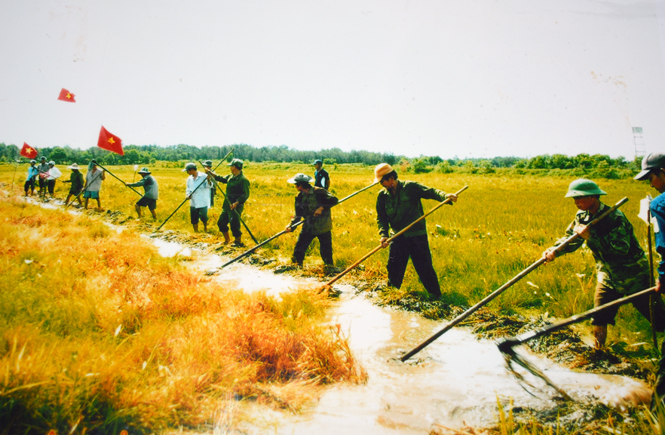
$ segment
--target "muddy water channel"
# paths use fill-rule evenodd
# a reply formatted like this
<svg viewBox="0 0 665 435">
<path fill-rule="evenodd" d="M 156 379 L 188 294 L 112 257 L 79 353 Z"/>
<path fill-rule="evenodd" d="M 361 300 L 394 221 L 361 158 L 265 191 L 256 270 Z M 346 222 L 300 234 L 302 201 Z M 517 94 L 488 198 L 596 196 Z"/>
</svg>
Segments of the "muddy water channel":
<svg viewBox="0 0 665 435">
<path fill-rule="evenodd" d="M 435 428 L 487 427 L 497 423 L 497 399 L 503 404 L 513 403 L 514 409 L 554 410 L 560 402 L 554 399 L 555 391 L 545 388 L 526 391 L 506 369 L 504 360 L 493 341 L 478 339 L 465 328 L 453 329 L 406 363 L 399 362 L 399 357 L 444 326 L 445 322 L 427 320 L 417 314 L 376 306 L 352 285 L 335 286 L 342 294 L 331 313 L 330 324 L 339 324 L 348 336 L 352 350 L 368 373 L 368 382 L 362 385 L 338 384 L 325 389 L 319 399 L 302 414 L 294 415 L 259 407 L 253 413 L 250 426 L 243 422 L 242 433 L 310 434 L 366 433 L 424 434 Z M 527 353 L 528 359 L 542 370 L 556 384 L 576 400 L 587 402 L 594 400 L 612 407 L 621 408 L 648 400 L 651 391 L 641 382 L 627 377 L 574 372 L 536 355 Z M 299 287 L 318 285 L 317 281 L 276 274 L 243 264 L 234 264 L 211 278 L 222 286 L 233 286 L 248 292 L 264 291 L 275 297 Z M 191 265 L 203 273 L 219 267 L 227 258 L 212 254 L 206 254 L 176 243 L 151 238 L 163 256 L 179 255 L 193 258 Z"/>
</svg>

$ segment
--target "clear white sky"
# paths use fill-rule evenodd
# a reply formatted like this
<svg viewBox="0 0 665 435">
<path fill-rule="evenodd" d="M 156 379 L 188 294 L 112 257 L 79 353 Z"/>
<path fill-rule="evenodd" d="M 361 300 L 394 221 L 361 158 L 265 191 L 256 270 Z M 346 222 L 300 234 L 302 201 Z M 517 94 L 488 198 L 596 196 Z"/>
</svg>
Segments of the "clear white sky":
<svg viewBox="0 0 665 435">
<path fill-rule="evenodd" d="M 665 151 L 665 7 L 664 1 L 512 0 L 212 0 L 208 1 L 138 0 L 0 0 L 0 142 L 21 145 L 24 141 L 36 147 L 63 145 L 84 148 L 96 145 L 100 125 L 122 138 L 124 144 L 188 144 L 197 146 L 245 143 L 257 146 L 284 145 L 299 149 L 339 148 L 388 152 L 410 156 L 427 155 L 478 157 L 594 153 L 634 156 L 632 126 L 643 126 L 647 151 Z M 63 87 L 77 95 L 75 105 L 55 100 Z"/>
</svg>

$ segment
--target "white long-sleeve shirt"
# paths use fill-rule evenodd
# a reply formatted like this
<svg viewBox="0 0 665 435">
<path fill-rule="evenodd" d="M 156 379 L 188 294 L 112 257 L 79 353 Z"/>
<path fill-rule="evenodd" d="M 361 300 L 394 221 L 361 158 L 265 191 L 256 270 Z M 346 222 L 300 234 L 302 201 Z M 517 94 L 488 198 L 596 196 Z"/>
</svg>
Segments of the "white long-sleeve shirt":
<svg viewBox="0 0 665 435">
<path fill-rule="evenodd" d="M 192 195 L 190 202 L 190 207 L 199 208 L 210 207 L 210 202 L 211 196 L 210 191 L 212 183 L 208 179 L 206 174 L 197 171 L 197 177 L 189 176 L 186 183 L 186 196 Z"/>
<path fill-rule="evenodd" d="M 56 167 L 54 166 L 50 168 L 48 172 L 47 180 L 54 180 L 62 176 L 62 175 L 61 171 Z"/>
</svg>

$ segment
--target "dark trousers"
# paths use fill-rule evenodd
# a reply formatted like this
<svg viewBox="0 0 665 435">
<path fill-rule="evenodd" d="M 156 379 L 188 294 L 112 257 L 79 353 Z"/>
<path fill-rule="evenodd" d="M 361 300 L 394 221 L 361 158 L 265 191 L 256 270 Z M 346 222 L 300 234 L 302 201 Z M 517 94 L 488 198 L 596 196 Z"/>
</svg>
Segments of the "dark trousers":
<svg viewBox="0 0 665 435">
<path fill-rule="evenodd" d="M 32 179 L 26 180 L 26 181 L 24 185 L 24 190 L 27 195 L 28 190 L 30 190 L 32 192 L 34 192 L 35 185 L 35 181 L 33 177 Z"/>
<path fill-rule="evenodd" d="M 293 261 L 299 264 L 303 263 L 307 250 L 314 238 L 318 238 L 320 246 L 320 255 L 325 265 L 333 265 L 333 255 L 331 231 L 317 235 L 313 235 L 310 233 L 305 231 L 301 231 L 294 250 Z"/>
<path fill-rule="evenodd" d="M 218 220 L 217 224 L 220 231 L 224 233 L 228 231 L 230 226 L 231 231 L 233 236 L 237 238 L 242 236 L 240 220 L 240 215 L 242 212 L 243 206 L 238 206 L 235 210 L 225 209 L 222 212 Z"/>
<path fill-rule="evenodd" d="M 399 289 L 402 284 L 409 258 L 411 258 L 414 267 L 425 289 L 434 297 L 440 297 L 441 293 L 437 275 L 433 267 L 431 253 L 429 247 L 427 235 L 421 235 L 407 238 L 400 236 L 393 241 L 390 246 L 389 257 L 387 265 L 388 277 L 388 281 L 389 285 Z"/>
<path fill-rule="evenodd" d="M 41 177 L 39 177 L 38 182 L 40 192 L 44 193 L 46 190 L 47 182 L 48 181 Z"/>
<path fill-rule="evenodd" d="M 47 185 L 48 191 L 51 196 L 53 196 L 56 181 L 55 179 L 53 180 L 47 180 Z"/>
</svg>

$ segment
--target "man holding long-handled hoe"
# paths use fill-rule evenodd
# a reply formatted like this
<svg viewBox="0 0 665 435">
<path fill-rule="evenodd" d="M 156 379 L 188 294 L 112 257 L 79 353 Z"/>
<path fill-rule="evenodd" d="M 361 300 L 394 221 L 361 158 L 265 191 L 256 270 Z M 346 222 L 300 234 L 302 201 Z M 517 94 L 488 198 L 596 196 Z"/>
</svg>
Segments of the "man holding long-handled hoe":
<svg viewBox="0 0 665 435">
<path fill-rule="evenodd" d="M 135 183 L 124 183 L 128 187 L 143 187 L 145 192 L 144 196 L 134 205 L 140 220 L 142 215 L 141 211 L 141 207 L 147 207 L 152 215 L 153 219 L 157 220 L 156 211 L 156 203 L 158 199 L 158 184 L 155 178 L 151 174 L 150 170 L 145 167 L 137 172 L 141 175 L 142 179 Z"/>
<path fill-rule="evenodd" d="M 84 183 L 83 179 L 83 175 L 80 171 L 80 167 L 75 162 L 67 168 L 72 170 L 69 180 L 62 181 L 65 183 L 71 183 L 70 189 L 67 197 L 65 201 L 65 205 L 66 207 L 70 205 L 69 199 L 73 196 L 78 201 L 80 206 L 84 205 L 83 204 L 80 197 L 83 190 Z"/>
<path fill-rule="evenodd" d="M 377 215 L 377 223 L 379 228 L 380 242 L 384 248 L 390 246 L 389 257 L 387 265 L 388 275 L 388 285 L 399 289 L 402 284 L 407 265 L 410 257 L 420 279 L 431 298 L 440 298 L 441 293 L 437 275 L 433 267 L 431 254 L 429 246 L 425 220 L 420 221 L 391 243 L 387 244 L 390 234 L 390 229 L 397 233 L 419 218 L 424 215 L 421 199 L 431 199 L 439 201 L 443 201 L 449 198 L 453 201 L 457 202 L 457 195 L 451 194 L 414 182 L 398 180 L 397 172 L 388 164 L 384 163 L 375 167 L 375 179 L 385 188 L 379 192 L 376 203 Z"/>
<path fill-rule="evenodd" d="M 309 183 L 314 180 L 307 175 L 299 173 L 287 181 L 295 186 L 298 192 L 295 201 L 295 215 L 284 231 L 292 233 L 294 225 L 304 219 L 304 224 L 295 246 L 292 261 L 299 266 L 302 266 L 307 250 L 314 238 L 318 238 L 320 247 L 320 253 L 326 269 L 334 268 L 333 258 L 332 235 L 332 221 L 330 208 L 338 204 L 338 198 L 332 195 L 325 189 L 313 186 Z"/>
<path fill-rule="evenodd" d="M 86 180 L 84 188 L 84 207 L 87 211 L 89 199 L 96 199 L 98 205 L 97 210 L 101 211 L 100 191 L 102 185 L 102 181 L 106 179 L 104 170 L 99 167 L 96 160 L 91 160 L 88 167 L 88 171 L 86 175 Z"/>
<path fill-rule="evenodd" d="M 186 198 L 190 200 L 190 220 L 193 226 L 194 231 L 198 233 L 199 225 L 199 219 L 203 224 L 203 230 L 207 233 L 208 209 L 210 205 L 210 190 L 212 183 L 204 173 L 198 172 L 196 164 L 192 163 L 187 163 L 183 171 L 186 171 L 189 176 L 186 181 Z"/>
<path fill-rule="evenodd" d="M 226 195 L 223 204 L 223 210 L 218 220 L 217 224 L 224 237 L 224 244 L 230 244 L 229 229 L 229 225 L 234 238 L 233 246 L 243 247 L 244 245 L 241 240 L 242 233 L 240 220 L 244 205 L 250 194 L 250 184 L 243 172 L 243 161 L 239 159 L 234 159 L 227 165 L 230 166 L 231 174 L 226 176 L 220 176 L 206 169 L 206 172 L 212 176 L 214 180 L 222 183 L 227 184 Z"/>
<path fill-rule="evenodd" d="M 650 210 L 651 216 L 656 220 L 654 228 L 656 245 L 656 250 L 662 257 L 657 269 L 658 273 L 658 278 L 656 282 L 656 292 L 660 294 L 665 282 L 665 235 L 663 232 L 665 229 L 665 154 L 653 153 L 644 157 L 642 163 L 642 171 L 634 177 L 637 180 L 649 180 L 650 185 L 661 194 L 650 202 Z M 660 399 L 665 398 L 665 340 L 661 345 L 661 355 L 654 391 Z M 662 300 L 658 294 L 656 301 Z M 654 317 L 660 314 L 654 313 Z"/>
<path fill-rule="evenodd" d="M 575 251 L 586 242 L 588 248 L 592 251 L 596 264 L 598 282 L 595 292 L 594 307 L 606 304 L 627 295 L 649 288 L 650 284 L 648 261 L 634 234 L 632 225 L 620 210 L 616 210 L 592 227 L 587 225 L 594 217 L 599 215 L 609 208 L 598 199 L 605 194 L 594 181 L 583 179 L 572 181 L 565 196 L 573 199 L 579 211 L 566 231 L 566 236 L 555 243 L 554 247 L 548 248 L 542 255 L 549 262 L 554 260 L 557 255 L 561 255 Z M 592 325 L 597 347 L 602 347 L 606 343 L 608 323 L 614 325 L 618 307 L 601 312 L 593 317 Z M 660 298 L 656 298 L 654 328 L 660 332 L 665 331 L 665 306 Z M 649 304 L 649 295 L 632 300 L 633 305 L 646 319 L 650 319 Z M 581 236 L 559 251 L 554 250 L 558 245 L 575 233 Z"/>
</svg>

